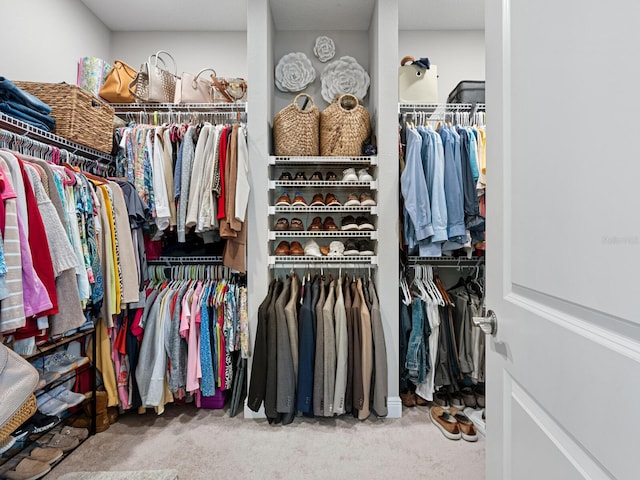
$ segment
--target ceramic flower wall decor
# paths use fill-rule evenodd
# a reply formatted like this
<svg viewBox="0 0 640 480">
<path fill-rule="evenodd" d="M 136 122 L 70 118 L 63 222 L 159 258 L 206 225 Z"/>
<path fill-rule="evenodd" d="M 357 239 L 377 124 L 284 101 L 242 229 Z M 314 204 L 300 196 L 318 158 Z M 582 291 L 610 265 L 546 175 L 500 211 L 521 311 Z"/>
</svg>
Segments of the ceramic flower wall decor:
<svg viewBox="0 0 640 480">
<path fill-rule="evenodd" d="M 315 41 L 315 45 L 313 50 L 314 54 L 320 61 L 324 63 L 332 59 L 335 55 L 335 46 L 334 42 L 330 37 L 324 36 L 318 36 Z"/>
<path fill-rule="evenodd" d="M 359 99 L 363 99 L 366 95 L 370 84 L 370 77 L 356 59 L 350 56 L 344 56 L 339 59 L 332 62 L 327 65 L 321 75 L 322 90 L 321 91 L 323 99 L 329 103 L 331 103 L 337 95 L 347 94 L 351 94 L 355 96 Z"/>
<path fill-rule="evenodd" d="M 287 92 L 298 92 L 303 90 L 316 79 L 316 72 L 309 59 L 303 52 L 293 52 L 283 56 L 278 63 L 275 70 L 275 80 L 276 86 L 280 91 Z"/>
</svg>

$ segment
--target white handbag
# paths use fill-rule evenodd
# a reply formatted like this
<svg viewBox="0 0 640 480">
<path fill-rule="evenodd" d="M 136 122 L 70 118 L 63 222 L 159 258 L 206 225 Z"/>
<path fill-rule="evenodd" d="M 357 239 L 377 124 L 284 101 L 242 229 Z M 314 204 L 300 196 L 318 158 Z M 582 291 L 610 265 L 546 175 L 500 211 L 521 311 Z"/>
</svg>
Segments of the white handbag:
<svg viewBox="0 0 640 480">
<path fill-rule="evenodd" d="M 398 90 L 399 103 L 438 103 L 438 83 L 437 66 L 432 64 L 429 69 L 424 68 L 407 62 L 412 60 L 412 57 L 405 57 L 402 61 L 402 65 L 399 67 Z"/>
<path fill-rule="evenodd" d="M 210 78 L 200 77 L 205 72 L 213 72 L 213 77 L 217 76 L 215 70 L 211 68 L 204 68 L 196 75 L 187 72 L 183 72 L 181 77 L 177 81 L 176 85 L 174 103 L 213 103 L 213 92 L 214 86 Z"/>
<path fill-rule="evenodd" d="M 36 404 L 33 392 L 37 386 L 39 377 L 37 371 L 32 365 L 9 348 L 0 343 L 0 441 L 4 439 L 35 412 Z"/>
</svg>

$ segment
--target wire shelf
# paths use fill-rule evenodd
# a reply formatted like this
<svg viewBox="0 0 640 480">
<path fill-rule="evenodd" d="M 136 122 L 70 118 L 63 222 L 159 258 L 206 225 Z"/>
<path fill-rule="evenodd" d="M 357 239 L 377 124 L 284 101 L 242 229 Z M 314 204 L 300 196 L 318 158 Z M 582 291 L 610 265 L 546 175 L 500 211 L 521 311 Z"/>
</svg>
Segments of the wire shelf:
<svg viewBox="0 0 640 480">
<path fill-rule="evenodd" d="M 483 103 L 474 104 L 468 103 L 461 103 L 457 104 L 451 103 L 400 103 L 398 106 L 398 112 L 401 113 L 424 112 L 430 113 L 441 112 L 445 113 L 460 112 L 470 112 L 474 110 L 477 111 L 485 111 L 487 105 Z"/>
<path fill-rule="evenodd" d="M 306 165 L 310 164 L 321 165 L 359 165 L 363 164 L 370 165 L 377 165 L 377 156 L 355 156 L 351 157 L 329 156 L 269 156 L 269 165 Z"/>
<path fill-rule="evenodd" d="M 269 206 L 269 214 L 272 215 L 282 213 L 369 213 L 376 216 L 378 212 L 377 206 L 308 206 L 304 207 L 294 206 Z"/>
<path fill-rule="evenodd" d="M 473 267 L 485 265 L 485 257 L 450 257 L 446 256 L 442 257 L 432 257 L 410 256 L 409 255 L 407 264 L 411 266 L 414 265 L 430 265 L 439 266 L 462 267 Z"/>
<path fill-rule="evenodd" d="M 377 190 L 377 181 L 282 181 L 278 180 L 269 182 L 269 188 L 272 190 L 282 188 L 321 188 L 325 187 L 337 189 L 342 188 L 368 188 L 372 190 Z"/>
<path fill-rule="evenodd" d="M 269 239 L 274 240 L 278 238 L 347 238 L 365 238 L 378 239 L 378 232 L 374 230 L 372 231 L 358 231 L 348 230 L 346 231 L 322 231 L 318 232 L 302 231 L 269 231 Z"/>
<path fill-rule="evenodd" d="M 162 111 L 187 112 L 247 112 L 247 102 L 240 103 L 187 103 L 183 104 L 165 103 L 113 103 L 109 105 L 115 109 L 115 114 L 137 112 L 141 111 L 145 112 Z"/>
<path fill-rule="evenodd" d="M 324 267 L 333 268 L 361 268 L 364 266 L 378 265 L 378 256 L 348 256 L 326 257 L 302 256 L 269 256 L 268 263 L 271 268 L 303 268 L 307 267 L 312 268 Z"/>
<path fill-rule="evenodd" d="M 15 133 L 67 151 L 72 154 L 84 157 L 93 160 L 102 160 L 109 164 L 113 164 L 113 156 L 109 154 L 81 145 L 41 129 L 35 127 L 0 112 L 0 129 Z"/>
<path fill-rule="evenodd" d="M 150 265 L 182 265 L 205 264 L 220 264 L 221 266 L 223 260 L 221 256 L 192 256 L 176 257 L 162 256 L 157 259 L 146 261 Z"/>
</svg>

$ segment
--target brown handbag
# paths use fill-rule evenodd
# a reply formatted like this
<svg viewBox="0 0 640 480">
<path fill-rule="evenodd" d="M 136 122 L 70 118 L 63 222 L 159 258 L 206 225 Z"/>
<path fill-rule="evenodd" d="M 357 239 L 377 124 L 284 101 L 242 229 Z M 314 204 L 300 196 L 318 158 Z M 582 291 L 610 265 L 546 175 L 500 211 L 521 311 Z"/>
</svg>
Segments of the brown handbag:
<svg viewBox="0 0 640 480">
<path fill-rule="evenodd" d="M 136 76 L 137 71 L 125 63 L 119 60 L 115 60 L 112 68 L 107 74 L 99 91 L 99 96 L 108 102 L 113 103 L 135 103 L 135 97 L 129 92 L 129 86 Z"/>
<path fill-rule="evenodd" d="M 245 80 L 241 78 L 223 78 L 212 75 L 211 79 L 213 86 L 213 102 L 216 103 L 220 102 L 225 103 L 244 102 L 247 98 L 247 84 Z"/>
</svg>

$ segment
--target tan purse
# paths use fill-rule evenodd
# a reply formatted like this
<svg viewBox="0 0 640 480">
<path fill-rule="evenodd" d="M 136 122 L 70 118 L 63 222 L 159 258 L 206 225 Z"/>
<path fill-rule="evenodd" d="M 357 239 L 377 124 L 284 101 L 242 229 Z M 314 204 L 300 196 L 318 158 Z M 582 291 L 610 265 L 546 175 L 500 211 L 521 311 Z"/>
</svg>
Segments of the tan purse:
<svg viewBox="0 0 640 480">
<path fill-rule="evenodd" d="M 213 92 L 213 101 L 216 103 L 224 103 L 243 102 L 247 100 L 247 84 L 245 80 L 241 78 L 220 78 L 212 75 L 211 79 L 214 87 Z"/>
<path fill-rule="evenodd" d="M 325 156 L 362 156 L 362 145 L 371 135 L 370 117 L 368 112 L 355 96 L 350 94 L 342 95 L 320 113 L 320 155 Z"/>
<path fill-rule="evenodd" d="M 129 86 L 136 76 L 136 70 L 120 60 L 115 60 L 112 68 L 107 74 L 99 91 L 99 96 L 108 102 L 113 103 L 135 103 L 135 98 L 129 90 Z"/>
<path fill-rule="evenodd" d="M 216 76 L 215 70 L 210 68 L 202 69 L 195 77 L 192 73 L 183 72 L 181 77 L 177 81 L 176 86 L 174 103 L 178 104 L 183 103 L 213 103 L 213 92 L 214 86 L 210 79 L 205 78 L 200 76 L 205 72 L 209 71 L 213 73 L 212 77 Z"/>
<path fill-rule="evenodd" d="M 135 78 L 129 85 L 130 92 L 140 101 L 145 102 L 172 103 L 175 98 L 175 90 L 178 77 L 176 73 L 177 68 L 176 63 L 172 56 L 167 52 L 163 51 L 159 51 L 155 54 L 150 56 L 147 62 L 141 65 L 140 69 Z M 168 57 L 171 61 L 173 65 L 173 72 L 168 70 L 166 60 L 162 57 Z"/>
<path fill-rule="evenodd" d="M 273 125 L 275 156 L 319 156 L 319 135 L 320 113 L 311 96 L 305 93 L 300 93 L 295 98 L 293 102 L 275 115 Z M 308 107 L 299 107 L 298 103 L 301 98 L 306 98 L 309 103 Z"/>
<path fill-rule="evenodd" d="M 39 376 L 37 371 L 32 365 L 9 348 L 0 343 L 0 442 L 4 439 L 35 413 L 37 406 L 33 393 L 38 384 Z"/>
</svg>

